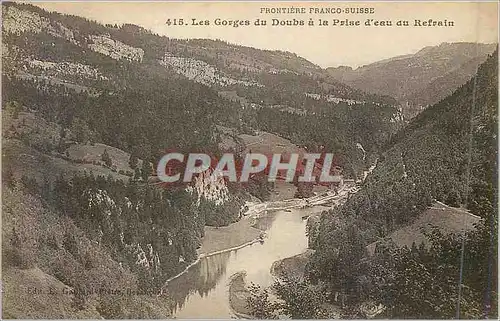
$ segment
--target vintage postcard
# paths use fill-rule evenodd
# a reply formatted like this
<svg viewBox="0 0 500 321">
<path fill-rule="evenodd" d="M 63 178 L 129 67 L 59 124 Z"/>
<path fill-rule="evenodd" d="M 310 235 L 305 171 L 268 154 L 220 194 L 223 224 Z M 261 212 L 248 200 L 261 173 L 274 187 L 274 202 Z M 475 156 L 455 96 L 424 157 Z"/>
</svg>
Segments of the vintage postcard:
<svg viewBox="0 0 500 321">
<path fill-rule="evenodd" d="M 498 319 L 498 1 L 396 2 L 314 2 L 46 1 L 2 2 L 1 73 L 2 112 L 1 319 Z"/>
</svg>

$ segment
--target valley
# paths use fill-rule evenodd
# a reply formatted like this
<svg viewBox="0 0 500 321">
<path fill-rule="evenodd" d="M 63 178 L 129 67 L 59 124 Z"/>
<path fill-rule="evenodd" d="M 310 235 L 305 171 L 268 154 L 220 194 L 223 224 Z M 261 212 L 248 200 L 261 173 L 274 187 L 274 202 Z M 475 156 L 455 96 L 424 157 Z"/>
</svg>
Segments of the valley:
<svg viewBox="0 0 500 321">
<path fill-rule="evenodd" d="M 440 41 L 409 54 L 389 58 L 353 69 L 347 66 L 325 68 L 290 51 L 252 48 L 223 40 L 171 37 L 132 23 L 102 23 L 87 18 L 44 10 L 41 5 L 4 1 L 2 8 L 2 318 L 83 318 L 100 319 L 231 318 L 352 319 L 381 318 L 447 319 L 459 316 L 471 319 L 497 317 L 498 171 L 498 44 Z M 214 175 L 215 167 L 199 165 L 189 180 L 163 185 L 160 159 L 170 153 L 206 155 L 212 160 L 230 154 L 235 165 L 243 162 L 247 154 L 280 154 L 281 165 L 291 154 L 299 157 L 290 182 L 272 178 L 269 170 L 253 171 L 244 182 Z M 189 24 L 244 30 L 252 27 L 247 19 L 200 19 L 166 21 L 169 27 Z M 359 25 L 353 14 L 373 14 L 370 8 L 346 7 L 347 19 L 332 17 L 335 31 Z M 316 180 L 300 181 L 305 155 L 319 155 L 311 171 Z M 304 21 L 283 15 L 270 21 L 276 26 L 302 26 Z M 339 14 L 337 8 L 317 7 L 317 14 Z M 321 170 L 331 165 L 331 181 L 323 182 Z M 369 18 L 370 23 L 383 30 L 386 21 Z M 163 172 L 185 172 L 182 162 Z M 282 8 L 269 8 L 269 13 L 303 8 Z M 425 20 L 422 29 L 439 22 Z M 321 156 L 333 155 L 329 165 Z"/>
<path fill-rule="evenodd" d="M 402 107 L 405 119 L 411 119 L 428 106 L 437 103 L 452 93 L 455 89 L 464 84 L 473 76 L 477 68 L 496 48 L 496 44 L 454 43 L 443 43 L 438 46 L 430 46 L 422 49 L 414 54 L 395 57 L 359 67 L 355 69 L 345 66 L 327 69 L 332 77 L 355 88 L 366 91 L 391 96 L 398 100 Z M 415 20 L 414 24 L 423 27 L 439 23 L 438 21 L 425 21 Z"/>
</svg>

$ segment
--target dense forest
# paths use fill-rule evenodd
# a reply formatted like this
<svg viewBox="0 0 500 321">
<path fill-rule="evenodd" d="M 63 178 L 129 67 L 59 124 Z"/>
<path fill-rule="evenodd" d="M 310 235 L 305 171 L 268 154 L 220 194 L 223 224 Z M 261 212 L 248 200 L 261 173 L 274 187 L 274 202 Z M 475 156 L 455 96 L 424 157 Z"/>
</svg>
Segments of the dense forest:
<svg viewBox="0 0 500 321">
<path fill-rule="evenodd" d="M 482 314 L 483 297 L 490 287 L 496 285 L 495 267 L 488 269 L 489 262 L 497 262 L 493 239 L 497 233 L 497 162 L 496 158 L 497 136 L 497 105 L 498 62 L 496 53 L 480 66 L 476 76 L 452 95 L 426 110 L 389 142 L 373 174 L 368 177 L 361 191 L 348 201 L 346 205 L 323 216 L 314 244 L 317 251 L 310 267 L 315 279 L 322 280 L 345 292 L 348 298 L 358 302 L 363 284 L 369 283 L 361 269 L 364 246 L 386 235 L 399 226 L 410 223 L 429 206 L 432 200 L 438 200 L 455 207 L 463 206 L 484 219 L 477 231 L 465 236 L 467 262 L 464 283 L 471 288 L 470 297 L 461 299 L 468 300 L 462 307 L 464 315 L 478 317 Z M 429 264 L 422 267 L 428 275 L 435 275 L 436 268 L 444 268 L 448 263 L 449 273 L 443 272 L 437 274 L 450 276 L 450 280 L 456 280 L 459 271 L 460 237 L 444 236 L 435 240 L 430 250 L 410 251 L 395 250 L 403 259 L 392 267 L 396 274 L 411 269 L 404 264 L 413 264 L 405 258 L 416 256 Z M 434 307 L 432 313 L 417 310 L 405 311 L 407 317 L 419 318 L 423 312 L 432 317 L 453 317 L 455 300 L 453 293 L 458 291 L 455 283 L 450 285 L 446 279 L 432 281 L 418 276 L 420 272 L 414 271 L 416 279 L 409 279 L 415 282 L 419 279 L 428 284 L 414 284 L 422 287 L 415 294 L 426 299 L 436 295 L 437 287 L 446 285 L 440 297 L 447 297 L 451 300 Z M 403 317 L 405 309 L 411 308 L 396 305 L 387 310 L 395 317 Z M 410 299 L 401 296 L 394 304 L 410 304 Z M 393 289 L 375 286 L 375 291 L 385 290 L 381 294 L 388 295 Z M 352 251 L 342 249 L 347 242 Z M 417 260 L 412 268 L 417 268 L 422 261 Z M 341 273 L 347 274 L 345 279 L 336 277 Z M 339 217 L 344 219 L 341 227 L 337 221 Z M 342 267 L 341 262 L 348 262 L 347 266 Z M 497 300 L 492 299 L 493 306 Z M 418 302 L 416 297 L 410 298 Z"/>
<path fill-rule="evenodd" d="M 323 69 L 289 52 L 260 50 L 211 40 L 179 40 L 160 36 L 135 25 L 103 25 L 78 17 L 51 13 L 29 4 L 9 3 L 1 5 L 4 14 L 11 8 L 28 11 L 26 25 L 5 14 L 7 26 L 20 28 L 21 32 L 3 32 L 2 118 L 17 121 L 4 127 L 3 136 L 10 149 L 4 151 L 2 195 L 7 200 L 3 209 L 3 268 L 25 276 L 34 271 L 78 290 L 70 311 L 59 317 L 158 318 L 169 314 L 158 308 L 161 297 L 125 298 L 110 302 L 106 296 L 84 295 L 86 288 L 129 286 L 138 291 L 157 294 L 165 281 L 196 260 L 205 226 L 225 226 L 240 219 L 241 206 L 253 195 L 264 201 L 273 189 L 264 176 L 256 176 L 247 186 L 225 185 L 227 196 L 222 205 L 183 187 L 164 189 L 147 183 L 164 151 L 203 152 L 219 157 L 223 152 L 220 125 L 233 128 L 237 134 L 267 131 L 288 139 L 311 152 L 325 150 L 335 154 L 347 177 L 361 179 L 361 172 L 376 161 L 377 167 L 345 205 L 326 211 L 318 222 L 307 225 L 310 247 L 316 251 L 308 266 L 308 279 L 299 282 L 284 277 L 273 287 L 284 303 L 272 306 L 267 293 L 255 286 L 253 302 L 256 317 L 276 317 L 276 310 L 295 318 L 329 317 L 328 304 L 341 305 L 343 317 L 363 317 L 359 307 L 368 300 L 386 306 L 385 317 L 454 317 L 457 288 L 455 282 L 462 241 L 466 246 L 462 316 L 473 318 L 485 315 L 482 298 L 490 284 L 493 290 L 486 293 L 493 302 L 496 294 L 496 217 L 497 80 L 497 58 L 492 56 L 480 67 L 477 76 L 441 102 L 425 110 L 400 132 L 404 122 L 393 98 L 365 93 L 335 81 Z M 485 219 L 475 230 L 460 237 L 434 233 L 428 235 L 430 245 L 399 248 L 387 241 L 378 243 L 374 256 L 366 257 L 366 245 L 388 236 L 394 229 L 409 224 L 435 200 L 467 209 Z M 107 145 L 99 160 L 90 163 L 111 172 L 108 177 L 84 170 L 85 161 L 70 158 L 70 147 L 102 144 Z M 110 154 L 112 147 L 128 155 L 125 166 L 133 171 L 118 171 Z M 98 36 L 114 46 L 108 54 L 95 50 Z M 20 130 L 28 116 L 33 117 L 36 129 L 29 134 Z M 36 173 L 19 173 L 28 162 Z M 63 169 L 76 168 L 81 170 L 70 175 Z M 492 303 L 490 315 L 496 314 L 496 304 Z M 215 79 L 204 83 L 206 74 Z M 161 64 L 170 56 L 172 64 Z M 297 194 L 313 193 L 309 188 Z M 214 81 L 218 76 L 227 83 Z"/>
<path fill-rule="evenodd" d="M 76 175 L 70 180 L 61 177 L 56 179 L 54 183 L 39 184 L 32 179 L 24 177 L 20 180 L 28 192 L 43 199 L 49 207 L 69 218 L 91 238 L 109 250 L 114 260 L 122 263 L 142 276 L 142 288 L 147 289 L 158 289 L 168 277 L 173 276 L 197 258 L 196 252 L 204 232 L 203 227 L 207 225 L 226 225 L 239 219 L 239 212 L 234 210 L 241 205 L 236 198 L 232 203 L 218 206 L 202 198 L 197 205 L 198 194 L 181 189 L 163 189 L 142 184 L 132 179 L 127 185 L 124 181 L 85 173 L 81 175 Z M 13 181 L 6 183 L 13 185 Z M 141 264 L 136 263 L 142 260 Z"/>
<path fill-rule="evenodd" d="M 401 124 L 391 121 L 394 111 L 393 106 L 381 106 L 370 103 L 349 105 L 345 103 L 340 103 L 334 108 L 329 108 L 317 113 L 302 115 L 284 112 L 277 109 L 267 108 L 262 108 L 246 111 L 247 123 L 261 130 L 276 133 L 283 137 L 287 138 L 298 145 L 306 147 L 309 152 L 318 152 L 321 147 L 337 156 L 339 160 L 339 165 L 343 167 L 345 176 L 353 178 L 361 178 L 361 173 L 374 159 L 383 144 Z M 362 150 L 358 147 L 357 143 L 361 144 Z"/>
<path fill-rule="evenodd" d="M 5 245 L 3 255 L 3 268 L 23 272 L 39 269 L 78 292 L 65 316 L 124 318 L 166 317 L 170 311 L 148 305 L 165 298 L 154 299 L 167 279 L 177 274 L 196 259 L 205 225 L 222 226 L 240 219 L 240 207 L 250 195 L 238 186 L 226 186 L 227 194 L 222 205 L 185 187 L 165 189 L 147 184 L 149 177 L 154 174 L 153 167 L 166 150 L 208 152 L 218 155 L 220 138 L 215 124 L 236 122 L 237 105 L 218 96 L 215 90 L 154 66 L 124 59 L 119 60 L 88 50 L 49 33 L 27 31 L 20 34 L 5 33 L 4 42 L 12 50 L 3 57 L 6 68 L 2 74 L 2 102 L 4 120 L 14 120 L 3 131 L 11 146 L 22 146 L 22 151 L 15 149 L 3 150 L 9 161 L 2 164 L 3 195 L 10 198 L 5 208 L 3 238 Z M 86 171 L 68 175 L 66 170 L 54 171 L 50 161 L 62 164 L 59 168 L 83 168 L 84 161 L 68 157 L 71 146 L 92 146 L 101 143 L 131 155 L 127 165 L 136 172 L 116 171 L 115 161 L 105 149 L 97 164 L 119 175 L 105 177 Z M 66 75 L 67 70 L 47 69 L 47 64 L 40 70 L 23 68 L 27 59 L 33 61 L 48 61 L 48 67 L 60 62 L 63 69 L 76 63 L 80 71 L 83 63 L 97 67 L 102 76 L 94 79 L 77 73 Z M 128 297 L 115 300 L 104 294 L 97 300 L 88 290 L 128 288 L 147 294 L 136 302 L 148 307 L 134 306 Z M 107 29 L 93 22 L 51 14 L 32 6 L 19 4 L 20 8 L 38 11 L 45 16 L 69 21 L 82 27 L 76 35 L 80 42 L 88 35 L 83 28 Z M 37 173 L 22 173 L 22 162 L 39 154 L 45 159 L 35 167 Z M 32 204 L 51 215 L 28 213 L 24 220 L 18 220 Z M 52 229 L 45 235 L 36 229 L 52 219 Z M 27 118 L 34 119 L 33 129 L 29 134 L 23 129 Z M 121 271 L 113 277 L 108 276 L 110 270 Z M 89 314 L 95 305 L 98 314 Z"/>
<path fill-rule="evenodd" d="M 391 318 L 481 318 L 497 316 L 498 221 L 497 206 L 497 108 L 498 58 L 495 52 L 478 70 L 477 75 L 453 94 L 425 111 L 387 143 L 372 174 L 368 176 L 361 190 L 350 198 L 345 205 L 324 212 L 318 222 L 311 221 L 308 227 L 309 244 L 315 251 L 308 265 L 307 280 L 298 282 L 283 276 L 273 287 L 284 303 L 276 305 L 268 299 L 268 293 L 257 287 L 252 289 L 252 298 L 248 301 L 255 314 L 274 318 L 279 311 L 293 317 L 306 318 L 328 317 L 328 305 L 340 307 L 340 315 L 349 318 L 367 317 L 362 308 L 368 301 L 374 306 L 383 305 L 383 312 L 379 316 Z M 435 199 L 451 206 L 465 208 L 482 219 L 473 230 L 459 234 L 447 234 L 436 229 L 426 233 L 426 243 L 399 247 L 389 238 L 385 238 L 392 231 L 415 220 Z M 373 255 L 368 254 L 367 245 L 377 241 Z M 310 300 L 311 295 L 318 299 Z M 460 297 L 459 311 L 457 303 Z"/>
</svg>

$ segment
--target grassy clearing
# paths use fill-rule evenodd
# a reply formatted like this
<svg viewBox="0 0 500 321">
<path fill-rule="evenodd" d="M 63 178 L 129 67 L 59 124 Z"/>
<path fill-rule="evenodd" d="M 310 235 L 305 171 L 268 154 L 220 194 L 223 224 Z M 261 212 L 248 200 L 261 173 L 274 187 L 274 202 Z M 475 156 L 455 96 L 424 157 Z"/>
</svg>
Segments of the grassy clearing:
<svg viewBox="0 0 500 321">
<path fill-rule="evenodd" d="M 244 141 L 246 147 L 245 152 L 260 153 L 264 154 L 277 153 L 298 153 L 301 155 L 306 151 L 302 148 L 300 148 L 288 140 L 271 133 L 261 131 L 256 135 L 241 134 L 239 137 Z"/>
<path fill-rule="evenodd" d="M 247 306 L 247 299 L 250 295 L 250 293 L 246 286 L 245 276 L 245 272 L 239 272 L 234 274 L 231 278 L 229 282 L 229 303 L 231 308 L 236 315 L 242 317 L 248 316 L 251 311 Z"/>
<path fill-rule="evenodd" d="M 474 224 L 479 222 L 480 218 L 473 215 L 462 209 L 449 207 L 443 204 L 435 203 L 423 213 L 411 224 L 396 230 L 388 236 L 400 247 L 405 246 L 411 247 L 413 242 L 417 245 L 426 241 L 424 234 L 424 231 L 428 231 L 434 226 L 438 228 L 444 233 L 457 233 L 474 228 Z M 367 246 L 368 251 L 371 255 L 375 251 L 376 241 Z"/>
<path fill-rule="evenodd" d="M 253 227 L 253 221 L 249 218 L 244 218 L 237 222 L 223 227 L 205 227 L 205 235 L 202 241 L 202 245 L 198 250 L 199 255 L 207 254 L 241 246 L 258 238 L 262 232 L 260 229 Z"/>
</svg>

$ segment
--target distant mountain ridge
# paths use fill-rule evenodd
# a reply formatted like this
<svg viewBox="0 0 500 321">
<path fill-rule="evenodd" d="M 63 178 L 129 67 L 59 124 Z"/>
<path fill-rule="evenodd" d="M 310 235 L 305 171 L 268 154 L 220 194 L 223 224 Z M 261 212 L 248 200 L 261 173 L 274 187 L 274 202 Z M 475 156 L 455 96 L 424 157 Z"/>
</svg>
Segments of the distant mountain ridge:
<svg viewBox="0 0 500 321">
<path fill-rule="evenodd" d="M 375 94 L 391 96 L 398 100 L 405 108 L 406 115 L 411 117 L 427 106 L 434 104 L 449 95 L 457 88 L 462 85 L 476 73 L 477 68 L 496 48 L 496 44 L 462 43 L 443 43 L 437 46 L 428 46 L 414 54 L 399 56 L 383 60 L 354 69 L 343 66 L 335 68 L 326 68 L 330 75 L 339 81 L 358 89 Z"/>
<path fill-rule="evenodd" d="M 54 12 L 48 12 L 36 6 L 17 3 L 5 3 L 3 7 L 3 28 L 5 37 L 2 49 L 8 57 L 22 57 L 27 55 L 39 59 L 49 57 L 56 62 L 65 62 L 69 60 L 80 63 L 90 60 L 88 56 L 92 51 L 117 60 L 135 61 L 141 64 L 161 65 L 196 82 L 220 88 L 238 85 L 248 86 L 259 85 L 265 86 L 279 82 L 286 76 L 296 76 L 296 82 L 300 83 L 304 89 L 314 88 L 313 92 L 327 95 L 332 94 L 339 98 L 396 103 L 392 99 L 364 93 L 339 82 L 329 76 L 327 72 L 315 64 L 293 53 L 277 50 L 264 50 L 232 44 L 220 40 L 200 39 L 176 39 L 158 35 L 142 27 L 130 24 L 118 25 L 102 25 L 77 16 L 64 15 Z M 52 51 L 42 52 L 37 47 L 27 48 L 33 35 L 37 38 L 43 37 L 46 43 L 53 42 L 53 47 L 64 47 L 63 55 L 52 55 Z M 7 72 L 12 65 L 6 63 Z"/>
</svg>

